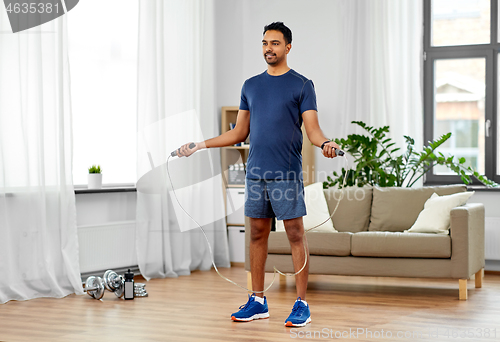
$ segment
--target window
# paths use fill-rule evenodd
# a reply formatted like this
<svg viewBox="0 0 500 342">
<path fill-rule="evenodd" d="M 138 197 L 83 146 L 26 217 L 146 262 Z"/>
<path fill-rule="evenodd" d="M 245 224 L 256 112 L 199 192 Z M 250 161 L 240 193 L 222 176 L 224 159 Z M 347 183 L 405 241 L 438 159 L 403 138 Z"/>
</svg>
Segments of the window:
<svg viewBox="0 0 500 342">
<path fill-rule="evenodd" d="M 87 184 L 88 167 L 94 164 L 99 164 L 103 171 L 103 184 L 133 184 L 137 181 L 136 172 L 136 136 L 137 60 L 138 0 L 110 0 L 106 1 L 88 0 L 80 2 L 76 8 L 68 14 L 68 35 L 73 123 L 73 181 L 75 186 Z"/>
<path fill-rule="evenodd" d="M 497 123 L 497 92 L 500 76 L 497 71 L 500 58 L 498 38 L 498 7 L 497 0 L 424 0 L 424 138 L 427 142 L 451 131 L 452 137 L 437 150 L 446 156 L 452 154 L 457 160 L 464 156 L 467 165 L 499 183 L 500 151 L 496 138 L 498 129 Z M 425 184 L 461 183 L 459 177 L 447 168 L 438 166 L 426 175 Z"/>
</svg>

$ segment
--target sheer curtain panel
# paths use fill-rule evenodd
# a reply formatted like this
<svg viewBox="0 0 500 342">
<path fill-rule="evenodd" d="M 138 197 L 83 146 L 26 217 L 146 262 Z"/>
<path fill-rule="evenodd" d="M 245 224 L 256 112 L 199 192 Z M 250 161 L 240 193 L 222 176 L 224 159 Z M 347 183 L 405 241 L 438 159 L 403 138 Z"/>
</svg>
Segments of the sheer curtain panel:
<svg viewBox="0 0 500 342">
<path fill-rule="evenodd" d="M 211 269 L 211 259 L 207 243 L 202 233 L 188 216 L 178 206 L 166 173 L 167 159 L 171 152 L 184 143 L 210 138 L 218 134 L 217 113 L 214 90 L 214 30 L 213 1 L 191 0 L 141 0 L 139 20 L 138 93 L 138 110 L 137 171 L 139 179 L 137 187 L 136 242 L 138 261 L 141 273 L 146 279 L 188 275 L 195 269 L 207 270 Z M 187 158 L 173 158 L 168 164 L 171 177 L 177 196 L 185 210 L 198 221 L 207 234 L 217 266 L 230 267 L 224 213 L 218 148 L 198 152 Z M 142 186 L 149 178 L 149 187 Z"/>
<path fill-rule="evenodd" d="M 352 121 L 363 121 L 372 126 L 378 127 L 389 125 L 390 135 L 401 149 L 406 152 L 406 145 L 403 135 L 408 135 L 415 139 L 417 149 L 423 145 L 423 99 L 422 95 L 423 55 L 423 0 L 402 1 L 398 0 L 355 0 L 345 1 L 341 0 L 336 2 L 333 18 L 339 28 L 335 40 L 339 52 L 335 57 L 336 62 L 333 66 L 336 84 L 332 99 L 335 109 L 343 118 L 338 120 L 336 125 L 332 126 L 332 137 L 344 137 L 352 133 L 364 134 L 367 132 L 350 123 Z M 326 162 L 319 159 L 319 164 L 327 166 Z"/>
<path fill-rule="evenodd" d="M 14 34 L 10 32 L 9 20 L 5 11 L 0 11 L 0 304 L 12 300 L 26 300 L 41 297 L 63 297 L 73 293 L 83 294 L 80 275 L 74 192 L 72 180 L 72 152 L 71 117 L 67 49 L 66 22 L 64 16 L 43 25 Z"/>
</svg>

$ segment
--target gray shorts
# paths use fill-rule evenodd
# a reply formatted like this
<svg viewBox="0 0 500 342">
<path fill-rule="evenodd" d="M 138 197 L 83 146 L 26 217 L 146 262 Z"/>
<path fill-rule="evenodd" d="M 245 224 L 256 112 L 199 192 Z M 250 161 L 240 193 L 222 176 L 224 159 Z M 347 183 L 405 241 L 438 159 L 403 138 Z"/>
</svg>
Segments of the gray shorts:
<svg viewBox="0 0 500 342">
<path fill-rule="evenodd" d="M 253 218 L 272 218 L 276 217 L 279 220 L 287 220 L 307 215 L 304 198 L 304 188 L 302 180 L 267 180 L 245 179 L 245 216 Z"/>
</svg>

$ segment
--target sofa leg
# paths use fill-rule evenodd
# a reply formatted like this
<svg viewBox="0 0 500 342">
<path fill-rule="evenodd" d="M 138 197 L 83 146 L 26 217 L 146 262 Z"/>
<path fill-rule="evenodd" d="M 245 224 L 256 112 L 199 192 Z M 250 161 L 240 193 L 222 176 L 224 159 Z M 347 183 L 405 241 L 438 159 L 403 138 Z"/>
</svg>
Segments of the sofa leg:
<svg viewBox="0 0 500 342">
<path fill-rule="evenodd" d="M 287 278 L 288 277 L 281 274 L 279 274 L 279 285 L 282 286 L 286 286 Z"/>
<path fill-rule="evenodd" d="M 484 275 L 484 267 L 477 272 L 475 274 L 475 287 L 477 288 L 481 288 L 482 286 L 482 282 Z"/>
<path fill-rule="evenodd" d="M 252 278 L 251 273 L 249 270 L 247 273 L 247 289 L 251 290 L 248 292 L 251 292 L 252 288 Z"/>
<path fill-rule="evenodd" d="M 459 300 L 467 300 L 467 279 L 459 279 Z"/>
</svg>

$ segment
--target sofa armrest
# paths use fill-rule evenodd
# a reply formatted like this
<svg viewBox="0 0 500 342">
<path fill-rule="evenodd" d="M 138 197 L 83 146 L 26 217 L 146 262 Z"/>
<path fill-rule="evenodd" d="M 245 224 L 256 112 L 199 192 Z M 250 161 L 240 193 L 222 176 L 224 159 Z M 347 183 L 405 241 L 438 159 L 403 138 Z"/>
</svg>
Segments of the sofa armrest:
<svg viewBox="0 0 500 342">
<path fill-rule="evenodd" d="M 480 203 L 472 203 L 452 209 L 450 215 L 450 228 L 452 248 L 452 257 L 451 255 L 452 264 L 451 277 L 461 279 L 469 279 L 471 275 L 483 268 L 485 264 L 484 246 L 485 242 L 485 214 L 484 205 Z"/>
</svg>

